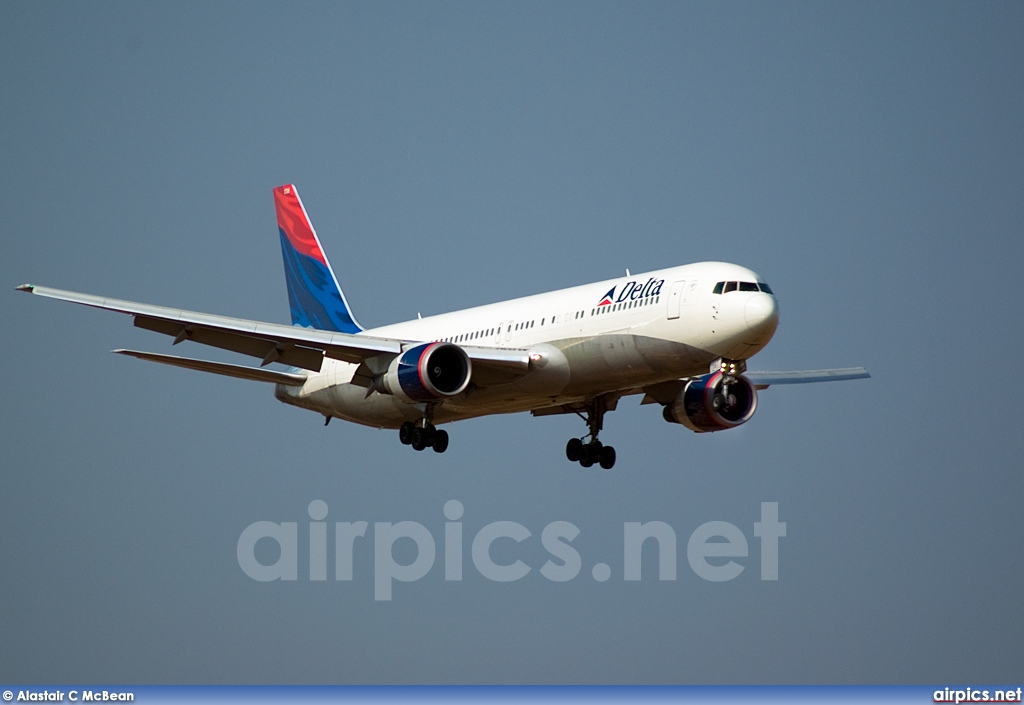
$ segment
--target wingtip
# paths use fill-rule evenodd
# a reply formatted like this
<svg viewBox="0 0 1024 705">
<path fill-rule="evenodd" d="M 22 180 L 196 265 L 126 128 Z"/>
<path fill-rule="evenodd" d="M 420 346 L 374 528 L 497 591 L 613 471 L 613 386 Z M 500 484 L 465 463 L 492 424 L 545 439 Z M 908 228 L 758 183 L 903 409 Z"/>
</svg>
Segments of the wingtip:
<svg viewBox="0 0 1024 705">
<path fill-rule="evenodd" d="M 34 285 L 28 284 L 24 284 L 15 288 L 16 291 L 21 291 L 30 293 L 34 293 Z"/>
</svg>

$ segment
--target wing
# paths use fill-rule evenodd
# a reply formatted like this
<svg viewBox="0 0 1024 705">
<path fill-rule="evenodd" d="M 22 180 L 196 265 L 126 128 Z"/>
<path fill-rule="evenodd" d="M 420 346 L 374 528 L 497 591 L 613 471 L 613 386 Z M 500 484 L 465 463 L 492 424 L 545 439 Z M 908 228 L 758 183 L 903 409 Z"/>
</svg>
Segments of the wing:
<svg viewBox="0 0 1024 705">
<path fill-rule="evenodd" d="M 748 372 L 743 374 L 759 389 L 764 389 L 771 385 L 782 385 L 812 383 L 870 378 L 870 374 L 862 367 L 778 372 Z"/>
<path fill-rule="evenodd" d="M 797 371 L 771 372 L 746 372 L 742 374 L 759 390 L 767 389 L 771 385 L 798 384 L 870 378 L 870 374 L 862 367 Z M 685 378 L 647 386 L 639 390 L 646 393 L 640 404 L 651 404 L 655 403 L 666 404 L 671 403 L 683 389 L 690 378 Z"/>
<path fill-rule="evenodd" d="M 135 326 L 174 337 L 174 344 L 187 340 L 259 358 L 263 365 L 276 362 L 316 372 L 321 370 L 323 358 L 327 357 L 363 366 L 369 361 L 375 367 L 401 353 L 406 346 L 425 341 L 406 341 L 261 322 L 157 306 L 33 285 L 22 285 L 17 290 L 37 295 L 131 315 Z M 529 355 L 527 350 L 463 347 L 473 364 L 475 378 L 479 366 L 482 377 L 491 374 L 505 378 L 525 374 L 529 369 Z M 171 362 L 167 359 L 183 360 L 166 356 L 159 360 L 155 357 L 142 358 L 183 366 L 191 366 L 180 362 Z M 214 370 L 191 365 L 192 369 Z"/>
</svg>

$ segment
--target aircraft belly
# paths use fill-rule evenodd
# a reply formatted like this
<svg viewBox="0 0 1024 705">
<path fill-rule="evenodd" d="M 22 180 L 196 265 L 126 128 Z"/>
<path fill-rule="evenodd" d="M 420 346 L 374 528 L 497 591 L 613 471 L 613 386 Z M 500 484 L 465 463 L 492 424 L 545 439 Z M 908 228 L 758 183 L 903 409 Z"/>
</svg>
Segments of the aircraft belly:
<svg viewBox="0 0 1024 705">
<path fill-rule="evenodd" d="M 715 353 L 681 343 L 621 332 L 601 336 L 558 341 L 534 348 L 544 352 L 543 362 L 528 374 L 512 382 L 488 386 L 472 387 L 462 394 L 445 400 L 435 408 L 435 424 L 492 414 L 515 413 L 543 407 L 581 401 L 599 394 L 625 390 L 705 372 Z M 277 397 L 286 403 L 367 426 L 382 428 L 397 428 L 403 422 L 421 419 L 426 405 L 406 403 L 394 396 L 375 392 L 368 395 L 366 388 L 349 383 L 351 365 L 338 366 L 301 389 L 279 386 Z"/>
<path fill-rule="evenodd" d="M 707 366 L 713 357 L 708 352 L 681 343 L 645 336 L 638 336 L 623 332 L 605 335 L 595 338 L 577 340 L 561 347 L 569 362 L 571 371 L 570 383 L 562 392 L 568 395 L 586 395 L 623 388 L 639 386 L 706 371 Z"/>
</svg>

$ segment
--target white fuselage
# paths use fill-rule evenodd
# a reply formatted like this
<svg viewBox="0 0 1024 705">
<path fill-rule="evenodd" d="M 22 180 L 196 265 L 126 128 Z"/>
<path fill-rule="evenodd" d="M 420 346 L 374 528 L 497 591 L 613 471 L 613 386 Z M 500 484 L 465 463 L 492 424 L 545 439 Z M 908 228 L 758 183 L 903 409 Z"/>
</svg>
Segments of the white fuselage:
<svg viewBox="0 0 1024 705">
<path fill-rule="evenodd" d="M 433 412 L 437 423 L 495 413 L 508 413 L 582 402 L 603 394 L 638 393 L 645 386 L 705 373 L 716 358 L 744 360 L 759 352 L 772 338 L 779 318 L 775 295 L 756 290 L 713 293 L 717 282 L 764 282 L 752 270 L 728 263 L 702 262 L 624 277 L 403 322 L 364 331 L 362 335 L 412 342 L 443 341 L 465 346 L 526 349 L 542 362 L 525 375 L 511 376 L 506 383 L 492 378 L 487 385 L 445 399 Z M 326 358 L 320 372 L 310 375 L 302 387 L 278 385 L 275 392 L 280 401 L 366 425 L 393 428 L 422 416 L 424 405 L 407 403 L 351 383 L 357 365 Z"/>
</svg>

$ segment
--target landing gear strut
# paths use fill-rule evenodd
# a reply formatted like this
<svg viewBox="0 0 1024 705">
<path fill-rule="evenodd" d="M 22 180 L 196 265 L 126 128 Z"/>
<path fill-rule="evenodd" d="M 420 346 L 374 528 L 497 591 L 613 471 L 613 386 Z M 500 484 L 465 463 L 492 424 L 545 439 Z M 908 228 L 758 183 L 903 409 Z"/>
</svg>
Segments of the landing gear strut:
<svg viewBox="0 0 1024 705">
<path fill-rule="evenodd" d="M 423 420 L 418 424 L 411 421 L 404 422 L 399 429 L 399 440 L 404 445 L 411 445 L 415 451 L 421 451 L 431 446 L 436 453 L 443 453 L 447 450 L 449 443 L 448 431 L 436 429 L 432 422 L 434 407 L 428 404 Z"/>
<path fill-rule="evenodd" d="M 584 468 L 592 467 L 595 463 L 600 465 L 603 469 L 610 469 L 614 466 L 616 459 L 616 452 L 613 446 L 604 446 L 598 439 L 598 435 L 603 426 L 603 417 L 607 409 L 606 400 L 602 397 L 598 397 L 586 404 L 586 415 L 576 412 L 588 425 L 588 434 L 581 438 L 571 438 L 566 445 L 566 458 L 572 462 L 578 462 Z"/>
</svg>

